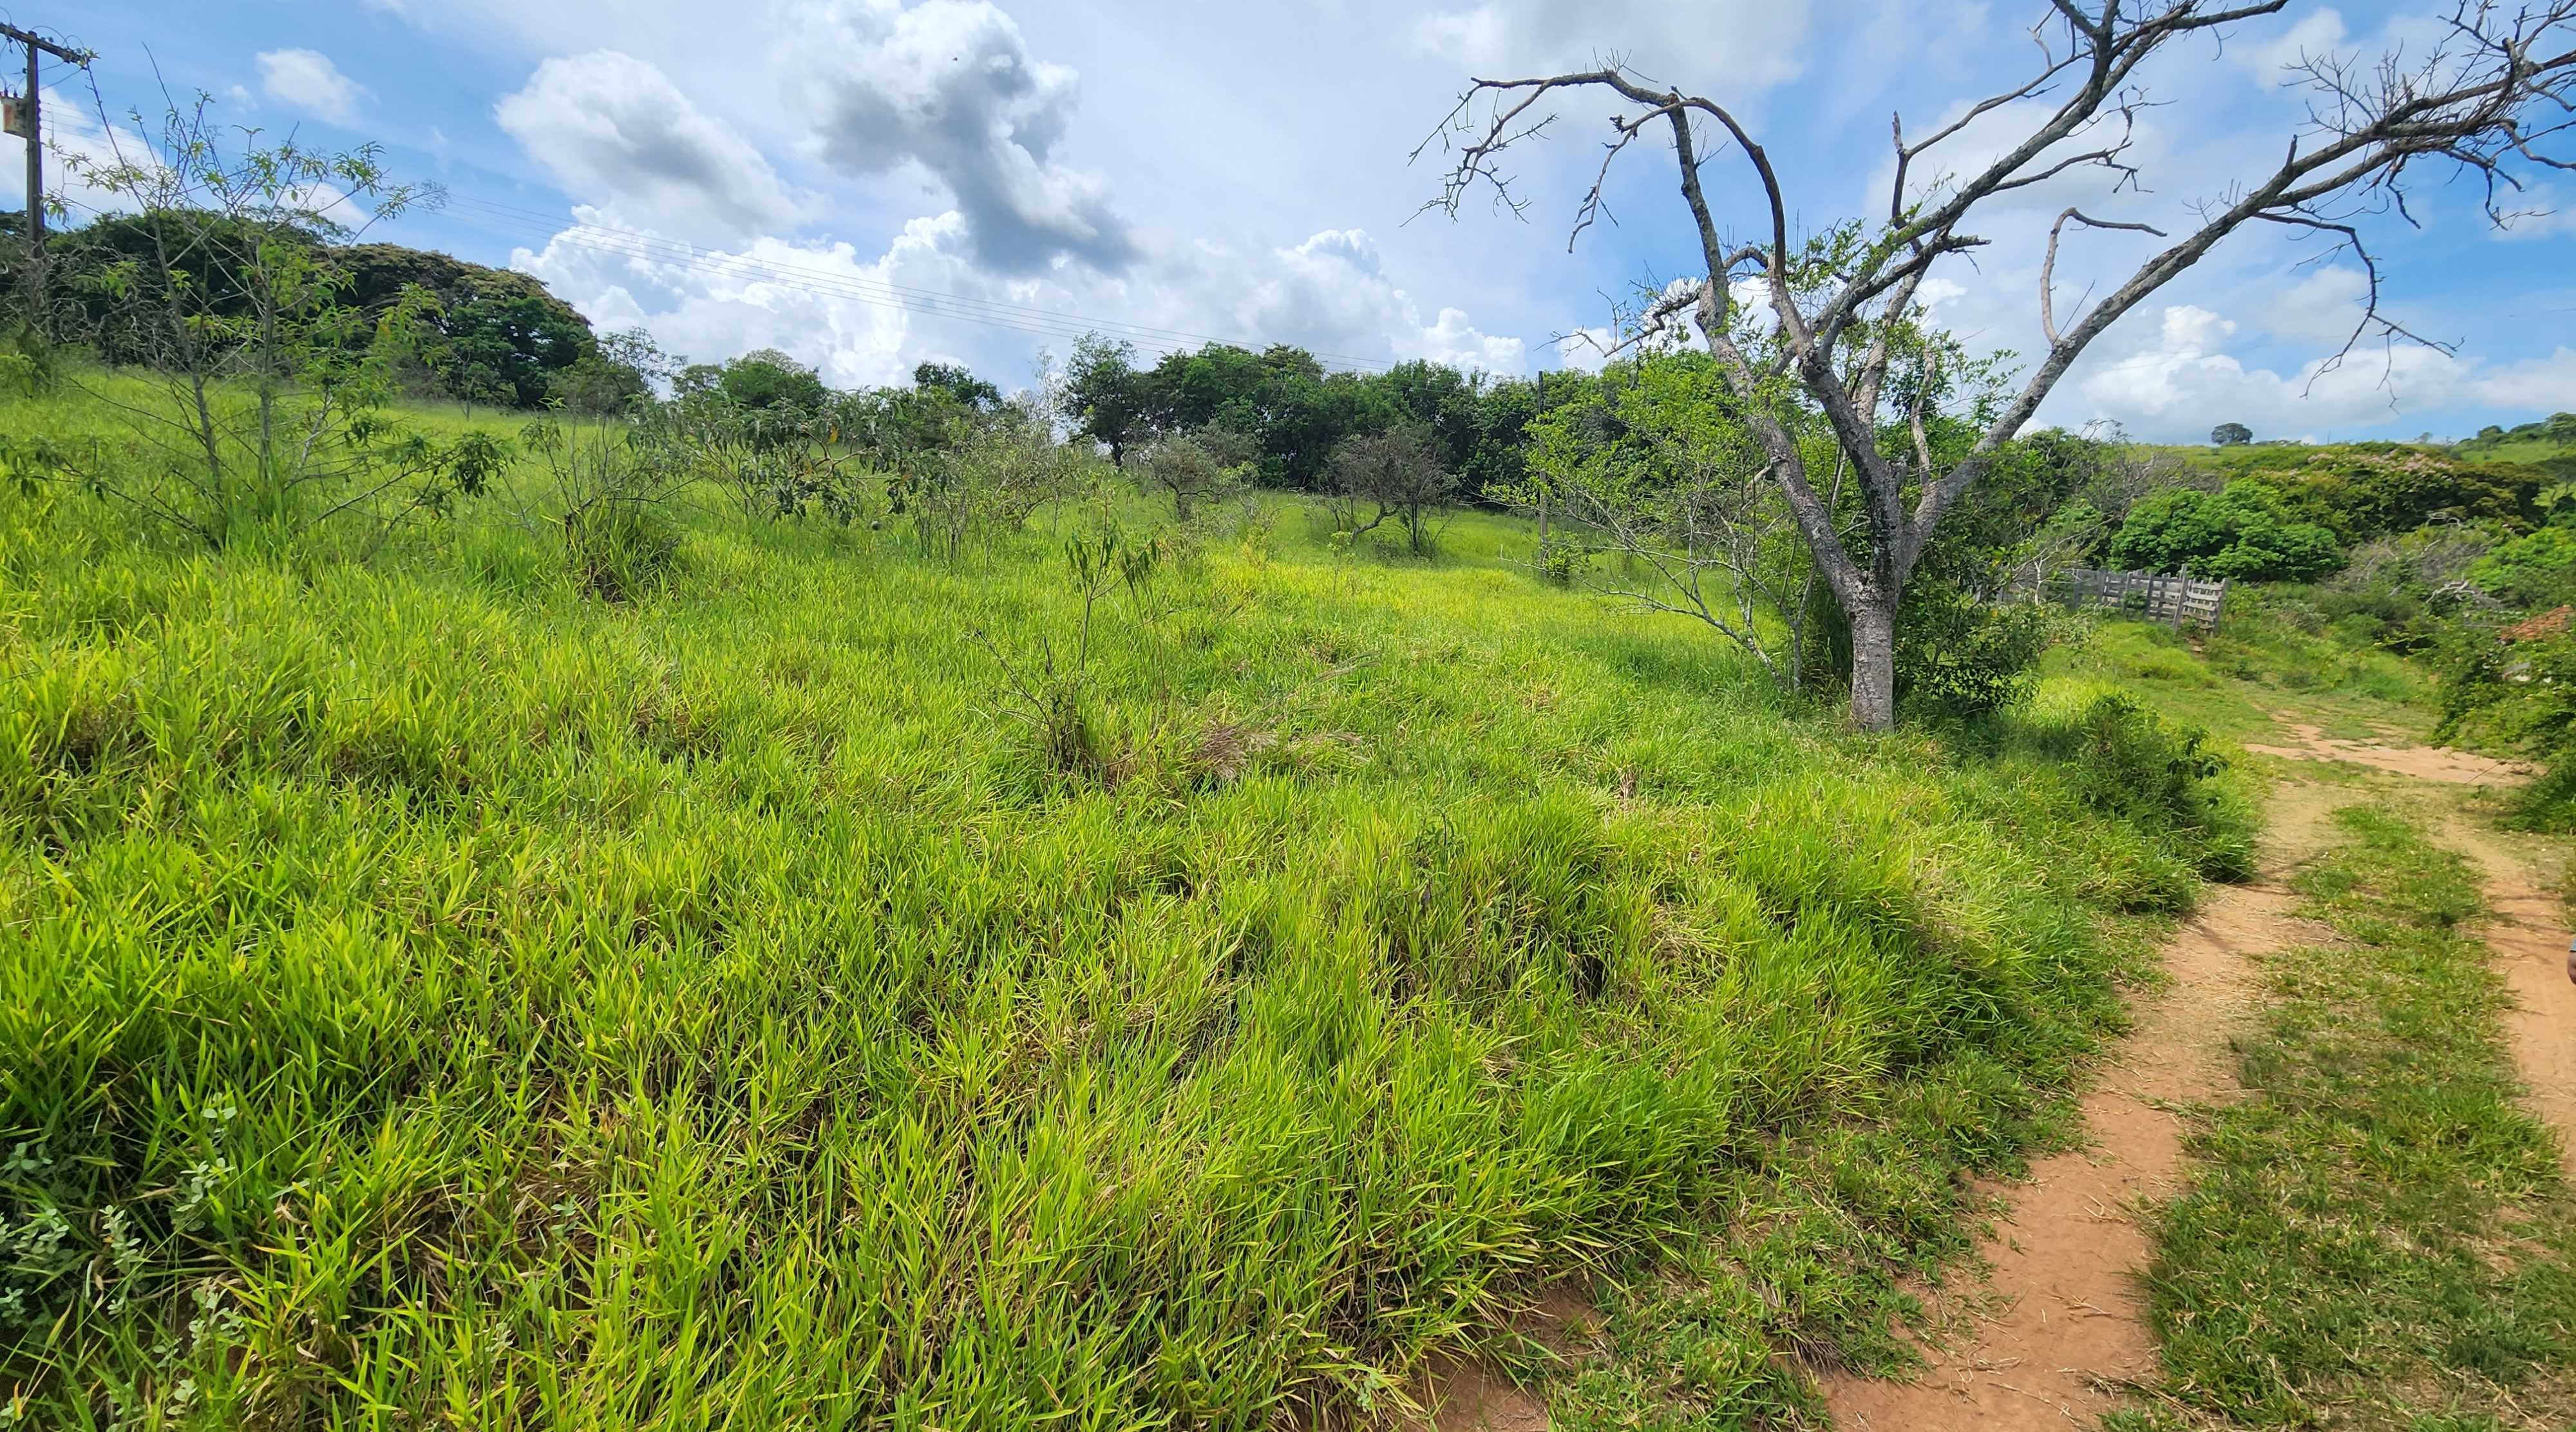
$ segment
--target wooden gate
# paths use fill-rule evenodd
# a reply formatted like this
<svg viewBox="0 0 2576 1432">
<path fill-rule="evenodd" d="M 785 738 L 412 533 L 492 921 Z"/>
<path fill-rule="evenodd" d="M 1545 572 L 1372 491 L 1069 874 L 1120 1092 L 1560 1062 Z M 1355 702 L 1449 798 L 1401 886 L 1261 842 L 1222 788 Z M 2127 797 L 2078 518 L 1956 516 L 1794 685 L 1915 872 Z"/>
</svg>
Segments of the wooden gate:
<svg viewBox="0 0 2576 1432">
<path fill-rule="evenodd" d="M 2228 583 L 2175 575 L 2089 569 L 2064 569 L 2052 577 L 2047 594 L 2069 606 L 2106 608 L 2177 626 L 2215 627 Z"/>
</svg>

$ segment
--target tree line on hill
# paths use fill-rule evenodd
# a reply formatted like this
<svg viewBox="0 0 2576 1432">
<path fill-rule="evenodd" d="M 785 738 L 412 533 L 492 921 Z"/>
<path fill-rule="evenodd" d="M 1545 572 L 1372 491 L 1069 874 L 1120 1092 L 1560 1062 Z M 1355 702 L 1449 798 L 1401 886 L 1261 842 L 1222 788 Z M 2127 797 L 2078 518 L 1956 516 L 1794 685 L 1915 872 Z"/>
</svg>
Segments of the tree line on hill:
<svg viewBox="0 0 2576 1432">
<path fill-rule="evenodd" d="M 1303 348 L 1208 345 L 1141 364 L 1131 346 L 1093 335 L 1018 399 L 955 364 L 922 363 L 910 384 L 835 392 L 814 368 L 773 349 L 695 365 L 665 354 L 641 331 L 600 334 L 535 278 L 392 244 L 336 242 L 328 229 L 257 216 L 162 211 L 102 218 L 51 238 L 57 330 L 112 364 L 164 362 L 152 318 L 180 291 L 190 312 L 212 323 L 249 323 L 292 273 L 309 309 L 349 319 L 311 325 L 308 341 L 376 355 L 392 385 L 413 393 L 528 410 L 611 416 L 682 415 L 700 451 L 760 451 L 773 506 L 796 506 L 824 492 L 811 476 L 780 480 L 777 450 L 792 438 L 846 448 L 899 475 L 962 449 L 995 424 L 1037 425 L 1099 453 L 1187 517 L 1193 507 L 1254 487 L 1323 495 L 1341 527 L 1363 536 L 1391 523 L 1414 551 L 1428 550 L 1444 500 L 1515 506 L 1556 522 L 1541 567 L 1570 581 L 1610 554 L 1685 554 L 1674 589 L 1629 594 L 1706 620 L 1789 675 L 1848 662 L 1843 629 L 1766 478 L 1767 465 L 1707 353 L 1637 350 L 1598 369 L 1510 379 L 1418 360 L 1373 373 L 1333 372 Z M 2316 580 L 2343 570 L 2358 552 L 2385 569 L 2387 543 L 2478 553 L 2441 581 L 2519 606 L 2563 595 L 2576 562 L 2568 531 L 2576 458 L 2510 464 L 2401 444 L 2248 444 L 2239 425 L 2221 424 L 2208 462 L 2187 462 L 2108 439 L 2043 430 L 2005 443 L 1985 480 L 1928 548 L 1917 616 L 1897 637 L 1907 670 L 1924 670 L 1939 645 L 2009 647 L 1980 615 L 1998 589 L 2068 565 L 2105 565 L 2251 580 Z M 1928 452 L 1974 444 L 1975 409 L 1932 403 L 1921 420 Z M 1756 591 L 1789 633 L 1784 651 L 1749 610 L 1725 615 L 1709 603 L 1714 582 Z M 1832 517 L 1848 531 L 1866 527 L 1858 491 L 1836 490 Z M 1946 400 L 1965 392 L 1971 364 L 1953 363 Z M 1805 431 L 1823 446 L 1834 441 L 1812 411 Z"/>
<path fill-rule="evenodd" d="M 261 304 L 260 285 L 246 274 L 242 256 L 284 248 L 311 271 L 309 282 L 339 304 L 374 320 L 409 295 L 417 305 L 417 340 L 407 358 L 406 387 L 415 394 L 533 411 L 556 401 L 606 410 L 645 390 L 640 376 L 579 312 L 530 275 L 475 264 L 441 253 L 381 242 L 343 243 L 321 226 L 262 216 L 164 210 L 104 215 L 47 236 L 48 326 L 57 338 L 83 346 L 107 363 L 149 365 L 162 359 L 160 337 L 143 315 L 184 286 L 189 309 L 203 318 L 238 321 Z M 23 249 L 0 245 L 0 274 L 13 318 L 22 306 Z M 352 326 L 346 341 L 361 346 L 374 338 L 373 322 Z"/>
<path fill-rule="evenodd" d="M 280 244 L 300 247 L 334 302 L 374 320 L 409 302 L 415 319 L 394 367 L 411 393 L 519 409 L 619 416 L 657 400 L 721 402 L 751 414 L 836 418 L 842 428 L 920 442 L 1005 406 L 1001 387 L 952 364 L 921 364 L 911 385 L 835 393 L 813 368 L 773 349 L 696 365 L 665 355 L 641 329 L 603 334 L 535 277 L 389 243 L 339 243 L 323 227 L 207 212 L 108 215 L 48 236 L 56 331 L 114 365 L 155 361 L 149 329 L 133 320 L 154 285 L 184 284 L 208 316 L 239 319 L 259 293 L 232 257 Z M 1334 454 L 1352 440 L 1399 432 L 1440 472 L 1439 495 L 1498 501 L 1525 488 L 1536 435 L 1574 433 L 1627 468 L 1655 464 L 1624 416 L 1644 409 L 1623 399 L 1659 370 L 1705 372 L 1706 356 L 1669 352 L 1520 379 L 1414 360 L 1375 373 L 1330 372 L 1312 352 L 1284 343 L 1256 351 L 1218 342 L 1142 364 L 1131 345 L 1093 335 L 1080 340 L 1042 398 L 1070 437 L 1092 441 L 1122 470 L 1168 446 L 1192 441 L 1252 486 L 1317 494 L 1335 489 Z M 2067 560 L 2244 580 L 2310 580 L 2342 569 L 2352 549 L 2442 520 L 2486 524 L 2507 541 L 2549 527 L 2546 495 L 2576 479 L 2576 455 L 2517 464 L 2466 457 L 2502 438 L 2563 440 L 2576 451 L 2576 415 L 2560 414 L 2511 429 L 2490 428 L 2455 453 L 2401 444 L 2252 444 L 2242 424 L 2219 424 L 2215 464 L 2162 464 L 2133 502 L 2098 491 L 2066 511 L 2047 505 L 2055 552 Z M 2057 433 L 2023 439 L 2014 465 L 2064 470 L 2086 442 Z M 0 259 L 9 304 L 19 301 L 15 253 Z M 371 323 L 354 324 L 345 341 L 360 346 L 378 337 Z M 2514 568 L 2546 567 L 2539 553 L 2512 555 Z"/>
</svg>

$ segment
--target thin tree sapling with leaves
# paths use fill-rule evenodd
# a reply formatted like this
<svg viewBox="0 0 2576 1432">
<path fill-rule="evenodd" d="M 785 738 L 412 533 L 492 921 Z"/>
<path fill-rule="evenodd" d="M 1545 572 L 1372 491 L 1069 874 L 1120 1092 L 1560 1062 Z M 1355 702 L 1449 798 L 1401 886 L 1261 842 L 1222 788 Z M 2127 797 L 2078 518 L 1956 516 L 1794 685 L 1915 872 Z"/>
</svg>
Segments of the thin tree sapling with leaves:
<svg viewBox="0 0 2576 1432">
<path fill-rule="evenodd" d="M 1195 433 L 1176 434 L 1155 439 L 1138 451 L 1132 466 L 1141 487 L 1161 492 L 1172 500 L 1177 521 L 1190 523 L 1201 506 L 1220 503 L 1248 491 L 1254 465 L 1249 443 L 1240 435 L 1228 429 L 1211 427 Z"/>
<path fill-rule="evenodd" d="M 1794 690 L 1810 675 L 1807 586 L 1812 569 L 1761 448 L 1740 417 L 1711 360 L 1682 353 L 1640 362 L 1622 380 L 1603 384 L 1591 402 L 1561 406 L 1531 423 L 1523 478 L 1487 488 L 1487 496 L 1527 512 L 1549 512 L 1559 527 L 1541 556 L 1542 570 L 1570 579 L 1588 570 L 1598 591 L 1646 610 L 1689 616 L 1704 623 L 1756 658 L 1775 678 Z M 1603 554 L 1623 560 L 1600 568 L 1585 559 Z"/>
<path fill-rule="evenodd" d="M 396 427 L 382 413 L 396 391 L 397 356 L 418 342 L 430 300 L 411 289 L 378 315 L 347 301 L 346 278 L 321 248 L 437 198 L 434 188 L 393 182 L 373 145 L 337 152 L 306 149 L 290 140 L 263 148 L 254 129 L 229 142 L 203 96 L 165 114 L 152 152 L 132 154 L 102 113 L 109 153 L 63 151 L 65 168 L 82 186 L 143 217 L 147 244 L 90 267 L 78 281 L 122 350 L 141 354 L 157 382 L 148 399 L 118 385 L 75 379 L 127 429 L 123 443 L 97 446 L 65 467 L 88 486 L 211 547 L 259 533 L 288 539 L 345 515 L 368 514 L 383 529 L 408 514 L 441 509 L 456 490 L 477 489 L 498 465 L 487 438 L 440 445 Z"/>
</svg>

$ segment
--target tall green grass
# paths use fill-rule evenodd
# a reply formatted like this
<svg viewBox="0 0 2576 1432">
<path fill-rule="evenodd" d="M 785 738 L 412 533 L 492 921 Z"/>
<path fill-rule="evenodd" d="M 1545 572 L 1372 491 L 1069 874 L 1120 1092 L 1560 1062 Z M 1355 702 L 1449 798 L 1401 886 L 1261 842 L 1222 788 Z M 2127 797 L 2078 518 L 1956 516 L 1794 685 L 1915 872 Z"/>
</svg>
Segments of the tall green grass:
<svg viewBox="0 0 2576 1432">
<path fill-rule="evenodd" d="M 477 505 L 362 564 L 328 553 L 193 552 L 137 539 L 93 500 L 45 485 L 0 497 L 0 893 L 0 1413 L 42 1427 L 1253 1427 L 1383 1409 L 1431 1351 L 1491 1347 L 1544 1281 L 1619 1266 L 1717 1223 L 1749 1170 L 1785 1139 L 1871 1125 L 1932 1074 L 1971 1060 L 1997 1088 L 1936 1167 L 2008 1161 L 2024 1115 L 2067 1087 L 2116 1003 L 2135 921 L 2189 902 L 2207 833 L 2087 800 L 2078 707 L 2044 703 L 1985 755 L 1907 737 L 1868 741 L 1793 709 L 1692 630 L 1611 612 L 1499 559 L 1529 546 L 1516 523 L 1461 516 L 1435 563 L 1331 555 L 1300 533 L 1205 545 L 1150 592 L 1103 606 L 1078 694 L 1103 761 L 1062 770 L 1015 705 L 1007 670 L 1065 648 L 1079 618 L 1052 523 L 952 566 L 908 555 L 890 534 L 686 513 L 673 580 L 621 606 L 584 598 L 547 542 Z M 78 423 L 68 404 L 18 403 L 0 421 Z"/>
</svg>

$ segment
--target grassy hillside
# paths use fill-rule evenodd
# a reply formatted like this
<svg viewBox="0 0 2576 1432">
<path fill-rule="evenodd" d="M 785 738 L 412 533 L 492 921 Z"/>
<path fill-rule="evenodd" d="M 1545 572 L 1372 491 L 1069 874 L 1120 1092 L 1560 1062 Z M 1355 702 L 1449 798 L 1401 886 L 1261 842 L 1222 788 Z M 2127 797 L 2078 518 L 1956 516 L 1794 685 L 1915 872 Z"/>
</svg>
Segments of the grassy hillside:
<svg viewBox="0 0 2576 1432">
<path fill-rule="evenodd" d="M 2188 779 L 2164 807 L 2136 794 L 2178 769 L 2158 730 L 2057 681 L 2030 712 L 1956 751 L 1921 736 L 1868 741 L 1787 706 L 1692 627 L 1615 613 L 1499 559 L 1529 546 L 1515 523 L 1460 517 L 1432 563 L 1328 551 L 1297 512 L 1202 542 L 1143 589 L 1102 599 L 1069 715 L 1016 689 L 1086 643 L 1062 538 L 1126 504 L 1045 512 L 1030 530 L 951 565 L 913 555 L 892 533 L 686 511 L 676 581 L 626 606 L 585 597 L 497 494 L 364 560 L 154 544 L 74 489 L 0 488 L 0 1054 L 0 1398 L 25 1426 L 1249 1426 L 1380 1409 L 1432 1351 L 1504 1347 L 1513 1316 L 1550 1280 L 1640 1266 L 1712 1226 L 1724 1193 L 1782 1141 L 1933 1109 L 1926 1197 L 1955 1197 L 1951 1169 L 2009 1165 L 2107 1021 L 2139 935 L 2226 856 Z M 1881 1308 L 1903 1259 L 1957 1235 L 1856 1180 L 1821 1185 L 1867 1235 L 1845 1259 Z M 1736 1367 L 1837 1343 L 1778 1309 L 1730 1325 Z M 27 400 L 0 406 L 0 428 L 70 432 L 96 415 Z M 1719 1398 L 1711 1344 L 1658 1396 Z M 1764 1264 L 1701 1259 L 1695 1277 L 1759 1287 Z"/>
<path fill-rule="evenodd" d="M 2576 445 L 2541 434 L 2533 434 L 2489 439 L 2474 439 L 2455 445 L 2451 450 L 2458 456 L 2484 462 L 2535 464 L 2576 457 Z"/>
</svg>

